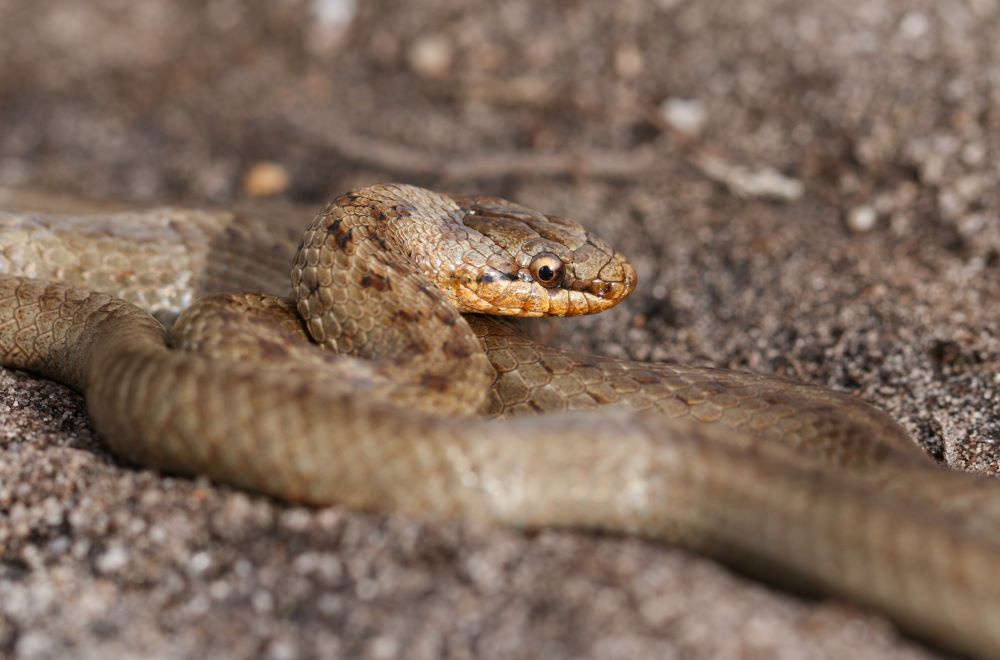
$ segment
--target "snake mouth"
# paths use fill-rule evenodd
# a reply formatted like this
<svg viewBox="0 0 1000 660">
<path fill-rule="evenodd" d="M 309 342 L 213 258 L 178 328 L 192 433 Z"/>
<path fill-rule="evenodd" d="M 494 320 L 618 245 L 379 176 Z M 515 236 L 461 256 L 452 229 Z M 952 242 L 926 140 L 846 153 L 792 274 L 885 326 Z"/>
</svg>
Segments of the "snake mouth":
<svg viewBox="0 0 1000 660">
<path fill-rule="evenodd" d="M 637 280 L 635 269 L 619 255 L 614 254 L 593 277 L 576 277 L 576 271 L 571 267 L 560 285 L 549 288 L 534 280 L 525 269 L 508 272 L 489 266 L 477 269 L 460 268 L 437 279 L 438 284 L 461 312 L 509 316 L 535 317 L 546 316 L 579 316 L 602 312 L 616 305 L 630 295 L 635 288 Z"/>
<path fill-rule="evenodd" d="M 623 264 L 621 280 L 609 281 L 598 279 L 568 279 L 559 287 L 547 288 L 533 281 L 498 273 L 488 273 L 473 277 L 457 277 L 446 290 L 452 300 L 461 311 L 496 315 L 529 317 L 552 316 L 577 316 L 597 313 L 613 307 L 634 291 L 636 279 L 634 270 L 629 264 Z"/>
</svg>

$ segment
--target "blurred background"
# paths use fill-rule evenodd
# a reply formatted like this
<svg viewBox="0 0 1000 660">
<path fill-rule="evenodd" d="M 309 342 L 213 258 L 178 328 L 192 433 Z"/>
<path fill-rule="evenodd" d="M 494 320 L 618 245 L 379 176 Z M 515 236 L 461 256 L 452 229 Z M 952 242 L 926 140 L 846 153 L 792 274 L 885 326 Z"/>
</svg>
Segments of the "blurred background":
<svg viewBox="0 0 1000 660">
<path fill-rule="evenodd" d="M 294 203 L 310 207 L 354 186 L 393 179 L 456 192 L 489 192 L 586 223 L 631 257 L 640 274 L 640 290 L 620 308 L 600 317 L 571 321 L 555 340 L 621 357 L 706 363 L 786 375 L 850 391 L 892 412 L 934 456 L 958 468 L 1000 472 L 1000 416 L 996 411 L 1000 354 L 995 308 L 1000 292 L 1000 232 L 997 151 L 1000 134 L 1000 4 L 993 0 L 586 0 L 479 2 L 472 0 L 304 0 L 258 1 L 0 0 L 0 185 L 146 204 Z M 338 618 L 341 648 L 372 657 L 396 657 L 425 641 L 416 622 L 452 643 L 425 648 L 514 657 L 543 648 L 548 656 L 651 657 L 811 657 L 903 652 L 885 623 L 797 602 L 762 600 L 756 586 L 732 586 L 722 574 L 702 575 L 703 587 L 682 578 L 695 559 L 648 548 L 557 537 L 557 561 L 535 557 L 480 559 L 499 576 L 490 616 L 466 622 L 489 597 L 428 586 L 422 597 L 389 589 L 375 598 L 378 611 L 405 630 L 381 647 Z M 276 648 L 319 653 L 313 625 L 341 616 L 308 607 L 312 593 L 294 608 L 224 610 L 232 639 L 250 640 L 276 616 L 294 643 Z M 443 550 L 428 570 L 449 585 L 473 551 L 502 537 L 453 535 L 420 526 Z M 7 530 L 6 558 L 45 546 L 47 535 L 29 526 L 30 533 Z M 611 558 L 637 552 L 665 570 L 640 582 Z M 0 627 L 0 648 L 18 649 L 28 631 L 48 625 L 39 617 Z M 531 575 L 565 574 L 583 582 L 569 592 L 561 580 L 506 580 L 522 568 Z M 191 616 L 168 609 L 145 612 L 155 620 L 166 611 L 189 633 Z M 317 531 L 302 547 L 337 547 L 337 542 Z M 389 526 L 387 547 L 406 547 L 406 533 Z M 87 618 L 80 634 L 100 649 L 101 637 Z M 413 619 L 415 603 L 429 603 L 439 616 Z M 606 592 L 617 594 L 616 608 L 590 607 Z M 117 596 L 146 593 L 125 579 Z M 292 550 L 280 545 L 255 557 L 287 556 Z M 344 601 L 361 612 L 367 606 L 356 595 Z M 502 638 L 486 622 L 506 621 Z M 611 630 L 620 644 L 601 646 Z M 273 652 L 266 639 L 251 648 Z"/>
</svg>

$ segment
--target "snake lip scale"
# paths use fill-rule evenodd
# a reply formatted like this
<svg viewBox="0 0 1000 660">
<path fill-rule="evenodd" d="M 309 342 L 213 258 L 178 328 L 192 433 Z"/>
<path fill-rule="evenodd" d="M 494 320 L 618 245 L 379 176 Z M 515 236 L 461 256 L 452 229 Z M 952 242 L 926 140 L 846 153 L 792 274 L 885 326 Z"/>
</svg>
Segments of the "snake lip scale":
<svg viewBox="0 0 1000 660">
<path fill-rule="evenodd" d="M 107 211 L 80 202 L 54 210 L 10 195 L 0 200 L 0 362 L 58 380 L 84 393 L 94 426 L 117 457 L 165 471 L 200 476 L 290 501 L 483 520 L 522 527 L 571 527 L 634 534 L 704 552 L 755 575 L 856 602 L 887 614 L 903 629 L 946 647 L 981 657 L 1000 657 L 1000 488 L 993 479 L 946 470 L 930 460 L 889 416 L 855 398 L 816 386 L 748 373 L 591 356 L 535 342 L 509 316 L 567 316 L 601 312 L 624 300 L 636 286 L 636 271 L 619 252 L 575 222 L 490 196 L 452 196 L 402 184 L 381 184 L 353 190 L 328 203 L 303 230 L 302 219 L 280 214 L 172 208 Z"/>
</svg>

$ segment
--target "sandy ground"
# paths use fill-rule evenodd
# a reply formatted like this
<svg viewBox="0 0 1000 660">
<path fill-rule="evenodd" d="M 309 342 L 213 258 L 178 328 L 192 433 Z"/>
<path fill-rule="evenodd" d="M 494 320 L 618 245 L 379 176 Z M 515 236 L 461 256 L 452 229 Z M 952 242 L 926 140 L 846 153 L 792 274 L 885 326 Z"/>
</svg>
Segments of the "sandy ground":
<svg viewBox="0 0 1000 660">
<path fill-rule="evenodd" d="M 1000 349 L 994 304 L 1000 293 L 997 145 L 1000 138 L 1000 15 L 988 1 L 818 0 L 476 2 L 466 0 L 337 2 L 4 1 L 0 11 L 0 184 L 146 203 L 163 200 L 226 204 L 269 192 L 308 205 L 359 184 L 397 179 L 449 190 L 491 192 L 587 222 L 633 258 L 642 289 L 616 311 L 564 324 L 554 340 L 636 359 L 693 361 L 787 375 L 851 392 L 890 411 L 933 456 L 960 469 L 1000 472 Z M 805 600 L 755 583 L 701 558 L 632 540 L 549 533 L 537 535 L 343 511 L 293 508 L 198 481 L 170 478 L 120 464 L 102 448 L 77 397 L 59 385 L 0 370 L 0 654 L 26 658 L 75 657 L 755 658 L 928 657 L 935 652 L 897 634 L 889 623 L 843 603 Z"/>
</svg>

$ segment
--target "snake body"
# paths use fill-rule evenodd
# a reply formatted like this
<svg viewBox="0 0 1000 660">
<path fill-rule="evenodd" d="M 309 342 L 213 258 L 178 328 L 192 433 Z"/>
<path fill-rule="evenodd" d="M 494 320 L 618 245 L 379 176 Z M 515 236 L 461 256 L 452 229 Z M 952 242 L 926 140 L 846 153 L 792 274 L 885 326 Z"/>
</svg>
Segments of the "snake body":
<svg viewBox="0 0 1000 660">
<path fill-rule="evenodd" d="M 990 479 L 945 470 L 928 459 L 887 415 L 851 397 L 818 387 L 748 373 L 601 358 L 537 343 L 501 317 L 462 314 L 470 312 L 529 316 L 591 313 L 614 305 L 635 287 L 635 273 L 621 255 L 574 223 L 490 197 L 453 197 L 399 184 L 355 190 L 330 203 L 302 233 L 282 218 L 182 209 L 80 213 L 39 212 L 0 200 L 0 362 L 52 378 L 84 392 L 94 424 L 116 455 L 144 466 L 210 478 L 292 501 L 485 520 L 527 528 L 561 526 L 635 534 L 705 552 L 749 572 L 811 591 L 834 594 L 881 610 L 912 633 L 981 657 L 1000 657 L 1000 488 Z M 183 310 L 169 334 L 151 314 L 168 318 Z"/>
</svg>

